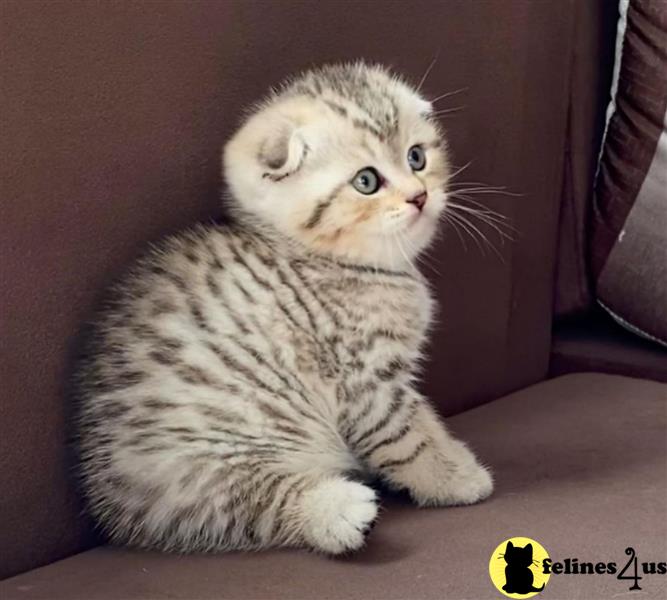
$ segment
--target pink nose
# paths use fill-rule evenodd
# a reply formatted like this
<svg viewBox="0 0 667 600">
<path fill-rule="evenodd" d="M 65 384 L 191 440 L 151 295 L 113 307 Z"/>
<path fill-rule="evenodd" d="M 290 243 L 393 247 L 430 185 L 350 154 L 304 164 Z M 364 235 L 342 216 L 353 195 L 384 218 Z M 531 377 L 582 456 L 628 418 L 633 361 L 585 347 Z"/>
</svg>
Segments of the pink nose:
<svg viewBox="0 0 667 600">
<path fill-rule="evenodd" d="M 424 191 L 415 196 L 407 201 L 407 203 L 415 205 L 421 212 L 427 200 L 427 193 Z"/>
</svg>

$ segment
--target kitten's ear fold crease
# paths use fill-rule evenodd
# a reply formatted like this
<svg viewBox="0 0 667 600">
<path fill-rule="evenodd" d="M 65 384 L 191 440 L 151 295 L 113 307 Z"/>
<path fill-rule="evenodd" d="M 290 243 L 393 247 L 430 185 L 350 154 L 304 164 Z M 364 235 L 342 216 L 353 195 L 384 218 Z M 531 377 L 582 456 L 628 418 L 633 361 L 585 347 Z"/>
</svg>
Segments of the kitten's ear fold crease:
<svg viewBox="0 0 667 600">
<path fill-rule="evenodd" d="M 303 138 L 301 131 L 289 123 L 283 123 L 278 127 L 265 139 L 260 148 L 258 158 L 260 162 L 267 170 L 262 176 L 273 181 L 279 181 L 299 170 L 308 151 L 308 146 Z"/>
</svg>

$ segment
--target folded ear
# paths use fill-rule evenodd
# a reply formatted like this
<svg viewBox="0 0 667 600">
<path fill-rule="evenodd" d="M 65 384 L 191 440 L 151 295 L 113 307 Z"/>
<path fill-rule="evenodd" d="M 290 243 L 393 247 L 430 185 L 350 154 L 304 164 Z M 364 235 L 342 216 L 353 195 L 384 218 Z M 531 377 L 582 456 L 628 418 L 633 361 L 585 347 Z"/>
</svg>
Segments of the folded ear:
<svg viewBox="0 0 667 600">
<path fill-rule="evenodd" d="M 308 150 L 308 146 L 304 139 L 303 131 L 290 122 L 285 121 L 278 124 L 271 129 L 261 143 L 258 158 L 264 170 L 263 177 L 275 181 L 279 181 L 297 172 L 301 167 Z"/>
</svg>

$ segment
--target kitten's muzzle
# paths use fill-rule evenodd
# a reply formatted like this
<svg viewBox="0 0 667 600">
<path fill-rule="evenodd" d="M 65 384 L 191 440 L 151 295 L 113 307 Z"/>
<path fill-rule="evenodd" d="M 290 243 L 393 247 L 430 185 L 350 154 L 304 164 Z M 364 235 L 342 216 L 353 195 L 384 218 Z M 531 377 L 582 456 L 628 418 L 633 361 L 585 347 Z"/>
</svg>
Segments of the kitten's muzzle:
<svg viewBox="0 0 667 600">
<path fill-rule="evenodd" d="M 426 191 L 423 191 L 410 199 L 406 200 L 407 203 L 415 206 L 419 209 L 420 213 L 423 209 L 423 208 L 426 203 L 428 195 Z"/>
</svg>

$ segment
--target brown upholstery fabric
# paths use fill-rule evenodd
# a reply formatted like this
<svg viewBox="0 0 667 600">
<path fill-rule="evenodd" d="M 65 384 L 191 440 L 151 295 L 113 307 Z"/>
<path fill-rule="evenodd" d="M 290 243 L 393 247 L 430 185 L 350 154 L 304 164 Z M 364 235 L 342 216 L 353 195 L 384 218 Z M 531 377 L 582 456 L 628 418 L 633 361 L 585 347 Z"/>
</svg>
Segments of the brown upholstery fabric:
<svg viewBox="0 0 667 600">
<path fill-rule="evenodd" d="M 606 0 L 588 0 L 575 3 L 576 16 L 574 30 L 571 76 L 569 88 L 568 126 L 561 203 L 554 313 L 559 318 L 569 318 L 586 313 L 592 306 L 591 280 L 588 251 L 594 179 L 605 122 L 605 110 L 609 97 L 614 59 L 614 45 L 618 14 L 617 2 Z"/>
<path fill-rule="evenodd" d="M 178 599 L 360 599 L 493 599 L 501 597 L 488 580 L 488 564 L 495 547 L 510 536 L 528 536 L 540 542 L 555 560 L 576 557 L 581 561 L 616 561 L 620 568 L 626 563 L 625 547 L 634 546 L 641 561 L 665 560 L 667 545 L 667 385 L 613 376 L 587 374 L 562 377 L 533 387 L 450 419 L 452 428 L 469 441 L 495 470 L 497 490 L 490 500 L 473 507 L 421 510 L 396 500 L 389 502 L 364 551 L 347 559 L 334 560 L 298 551 L 284 551 L 216 556 L 169 556 L 102 547 L 0 584 L 0 595 L 5 600 L 130 600 L 167 598 Z M 640 592 L 627 592 L 631 583 L 608 575 L 552 576 L 544 593 L 544 598 L 605 600 L 626 594 L 648 599 L 664 598 L 667 585 L 666 576 L 643 577 Z"/>
<path fill-rule="evenodd" d="M 595 217 L 593 230 L 592 253 L 598 302 L 620 323 L 632 331 L 667 346 L 667 3 L 650 0 L 631 0 L 627 12 L 627 25 L 622 41 L 622 50 L 615 105 L 606 136 L 596 189 Z"/>
<path fill-rule="evenodd" d="M 219 150 L 246 105 L 287 74 L 316 63 L 362 57 L 391 64 L 417 81 L 435 54 L 440 56 L 424 87 L 433 96 L 467 86 L 468 90 L 438 106 L 467 106 L 447 121 L 455 163 L 473 162 L 460 179 L 506 186 L 524 196 L 483 196 L 490 206 L 512 218 L 518 240 L 499 247 L 502 261 L 489 252 L 483 255 L 469 240 L 467 253 L 451 230 L 433 252 L 433 284 L 443 306 L 424 379 L 427 391 L 444 412 L 452 413 L 543 378 L 548 364 L 556 223 L 567 113 L 573 2 L 446 1 L 383 2 L 224 0 L 189 2 L 39 2 L 7 1 L 0 3 L 0 224 L 2 346 L 0 421 L 0 575 L 8 575 L 63 557 L 92 543 L 68 479 L 64 443 L 67 404 L 64 383 L 76 335 L 100 292 L 152 239 L 220 213 Z"/>
<path fill-rule="evenodd" d="M 576 372 L 602 372 L 650 379 L 667 383 L 667 348 L 641 338 L 629 332 L 618 324 L 607 314 L 597 314 L 603 310 L 598 309 L 593 316 L 578 322 L 560 324 L 554 329 L 550 367 L 550 375 L 555 376 Z"/>
</svg>

